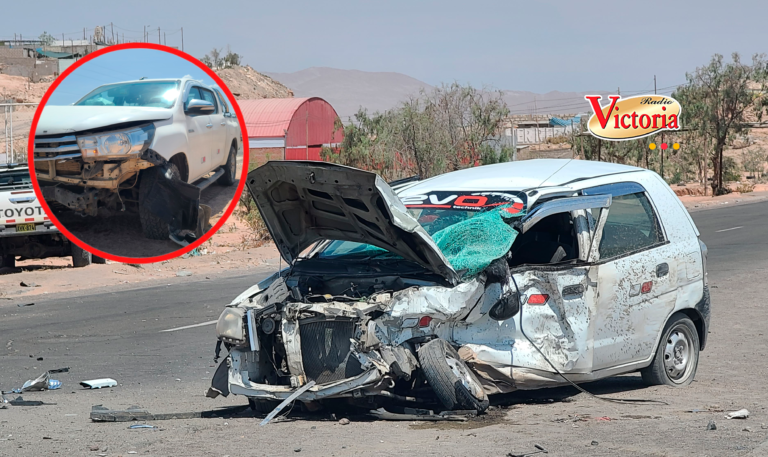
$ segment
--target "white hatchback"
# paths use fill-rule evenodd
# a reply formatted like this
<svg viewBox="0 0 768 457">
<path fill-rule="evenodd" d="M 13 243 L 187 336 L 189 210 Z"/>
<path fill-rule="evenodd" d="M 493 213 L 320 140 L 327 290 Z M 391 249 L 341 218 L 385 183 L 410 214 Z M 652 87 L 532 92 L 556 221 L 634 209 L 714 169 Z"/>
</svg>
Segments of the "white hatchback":
<svg viewBox="0 0 768 457">
<path fill-rule="evenodd" d="M 609 163 L 568 160 L 531 160 L 466 169 L 420 181 L 411 179 L 389 185 L 372 173 L 321 162 L 271 162 L 249 173 L 247 184 L 280 252 L 290 267 L 244 292 L 225 309 L 217 325 L 219 341 L 230 353 L 218 369 L 209 394 L 232 393 L 248 396 L 253 406 L 268 408 L 291 395 L 304 402 L 336 397 L 373 397 L 383 403 L 424 396 L 426 385 L 445 408 L 485 410 L 489 394 L 585 382 L 638 370 L 649 384 L 688 385 L 695 376 L 699 353 L 706 345 L 710 305 L 706 276 L 706 249 L 690 216 L 669 186 L 652 171 Z"/>
</svg>

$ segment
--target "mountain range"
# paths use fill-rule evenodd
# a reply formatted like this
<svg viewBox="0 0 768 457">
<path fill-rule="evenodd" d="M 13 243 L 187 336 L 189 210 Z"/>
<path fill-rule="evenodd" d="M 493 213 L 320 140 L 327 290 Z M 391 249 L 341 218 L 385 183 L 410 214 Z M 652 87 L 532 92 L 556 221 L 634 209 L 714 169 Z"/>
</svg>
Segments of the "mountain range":
<svg viewBox="0 0 768 457">
<path fill-rule="evenodd" d="M 284 73 L 262 72 L 291 89 L 296 97 L 320 97 L 328 101 L 336 110 L 341 119 L 346 121 L 362 107 L 370 112 L 383 111 L 393 108 L 411 96 L 418 95 L 421 90 L 429 91 L 433 86 L 404 74 L 393 72 L 372 72 L 356 70 L 347 70 L 324 67 L 313 67 L 291 73 Z M 512 115 L 545 114 L 572 114 L 589 111 L 590 108 L 583 95 L 608 95 L 607 91 L 575 92 L 567 92 L 553 91 L 543 94 L 524 91 L 503 90 L 503 98 L 507 103 Z"/>
</svg>

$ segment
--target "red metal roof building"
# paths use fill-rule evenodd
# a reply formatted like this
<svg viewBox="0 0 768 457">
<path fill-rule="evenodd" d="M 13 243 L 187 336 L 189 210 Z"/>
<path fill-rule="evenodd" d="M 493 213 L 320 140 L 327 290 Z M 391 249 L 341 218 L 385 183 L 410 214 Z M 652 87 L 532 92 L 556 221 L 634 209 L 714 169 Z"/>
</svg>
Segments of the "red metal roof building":
<svg viewBox="0 0 768 457">
<path fill-rule="evenodd" d="M 270 160 L 321 160 L 320 151 L 322 147 L 334 147 L 341 143 L 343 136 L 343 129 L 336 129 L 338 116 L 333 107 L 323 99 L 316 97 L 309 98 L 280 98 L 237 101 L 243 115 L 249 139 L 251 162 L 260 164 Z"/>
</svg>

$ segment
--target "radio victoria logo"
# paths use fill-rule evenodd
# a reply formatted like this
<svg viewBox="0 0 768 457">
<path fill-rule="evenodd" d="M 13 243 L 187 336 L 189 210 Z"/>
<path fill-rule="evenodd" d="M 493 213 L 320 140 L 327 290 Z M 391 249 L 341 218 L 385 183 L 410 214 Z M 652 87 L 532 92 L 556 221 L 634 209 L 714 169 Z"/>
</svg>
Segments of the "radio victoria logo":
<svg viewBox="0 0 768 457">
<path fill-rule="evenodd" d="M 635 139 L 650 135 L 665 130 L 679 130 L 679 117 L 681 113 L 681 106 L 679 102 L 669 96 L 651 95 L 645 95 L 622 98 L 618 95 L 608 96 L 610 103 L 603 106 L 600 103 L 602 96 L 592 95 L 584 98 L 589 102 L 594 113 L 588 121 L 588 129 L 591 134 L 601 139 L 616 141 Z"/>
</svg>

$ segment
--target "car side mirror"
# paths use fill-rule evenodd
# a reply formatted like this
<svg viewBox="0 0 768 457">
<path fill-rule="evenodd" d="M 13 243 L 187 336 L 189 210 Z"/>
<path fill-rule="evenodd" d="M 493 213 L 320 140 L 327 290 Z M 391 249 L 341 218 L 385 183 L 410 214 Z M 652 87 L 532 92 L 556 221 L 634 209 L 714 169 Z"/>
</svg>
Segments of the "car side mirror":
<svg viewBox="0 0 768 457">
<path fill-rule="evenodd" d="M 188 102 L 185 112 L 189 114 L 210 114 L 215 110 L 215 106 L 211 102 L 204 100 L 195 99 Z"/>
<path fill-rule="evenodd" d="M 499 321 L 504 321 L 516 315 L 520 310 L 520 302 L 518 294 L 513 292 L 503 295 L 491 308 L 488 315 L 493 319 Z"/>
</svg>

